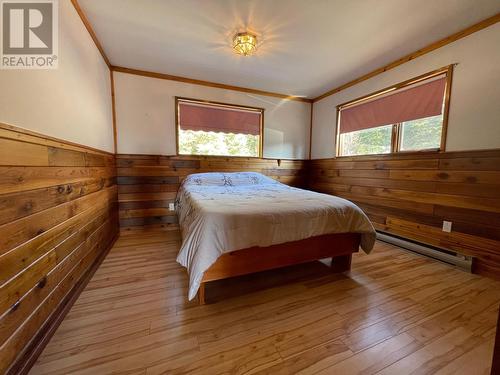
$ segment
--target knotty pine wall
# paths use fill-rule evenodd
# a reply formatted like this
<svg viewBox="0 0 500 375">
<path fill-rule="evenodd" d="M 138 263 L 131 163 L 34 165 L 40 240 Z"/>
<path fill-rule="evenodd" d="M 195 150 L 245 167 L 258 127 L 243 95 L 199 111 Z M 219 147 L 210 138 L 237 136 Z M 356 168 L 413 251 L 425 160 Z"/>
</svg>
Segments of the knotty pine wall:
<svg viewBox="0 0 500 375">
<path fill-rule="evenodd" d="M 309 163 L 309 189 L 340 196 L 355 202 L 366 212 L 378 230 L 390 233 L 446 249 L 477 257 L 475 272 L 493 277 L 500 278 L 500 150 L 437 153 L 416 153 L 393 156 L 375 156 L 314 160 Z M 452 221 L 453 225 L 451 234 L 441 231 L 443 220 Z"/>
<path fill-rule="evenodd" d="M 177 190 L 182 179 L 190 173 L 219 171 L 254 171 L 262 173 L 291 185 L 340 196 L 355 202 L 366 212 L 378 230 L 394 234 L 442 248 L 477 257 L 475 272 L 499 278 L 500 272 L 500 150 L 487 150 L 440 153 L 414 153 L 389 156 L 371 156 L 303 161 L 282 160 L 279 166 L 277 160 L 245 158 L 139 155 L 117 155 L 117 177 L 119 196 L 120 229 L 125 232 L 155 228 L 174 229 L 178 227 L 176 213 L 168 209 L 168 204 L 174 202 Z M 442 220 L 453 221 L 452 233 L 442 232 Z"/>
<path fill-rule="evenodd" d="M 173 203 L 179 186 L 182 180 L 191 173 L 253 171 L 262 173 L 292 186 L 305 187 L 307 183 L 306 178 L 305 161 L 282 160 L 279 166 L 278 161 L 273 159 L 216 157 L 198 156 L 169 156 L 147 155 L 117 155 L 117 177 L 119 196 L 119 206 L 120 226 L 122 231 L 142 230 L 144 228 L 178 228 L 176 212 L 168 210 L 169 203 Z"/>
<path fill-rule="evenodd" d="M 116 172 L 114 155 L 46 137 L 6 125 L 0 124 L 0 338 L 0 373 L 33 347 L 29 340 L 38 341 L 60 310 L 73 294 L 80 283 L 106 252 L 118 233 Z"/>
</svg>

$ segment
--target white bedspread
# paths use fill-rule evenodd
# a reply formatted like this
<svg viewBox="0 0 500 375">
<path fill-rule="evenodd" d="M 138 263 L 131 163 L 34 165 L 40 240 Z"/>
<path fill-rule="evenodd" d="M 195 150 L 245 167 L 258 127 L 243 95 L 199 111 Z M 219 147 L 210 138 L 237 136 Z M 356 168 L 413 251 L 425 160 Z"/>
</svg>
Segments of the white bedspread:
<svg viewBox="0 0 500 375">
<path fill-rule="evenodd" d="M 180 264 L 187 268 L 189 276 L 189 299 L 195 298 L 205 271 L 224 253 L 256 246 L 264 247 L 326 234 L 352 232 L 361 234 L 361 248 L 367 253 L 371 251 L 375 240 L 375 230 L 366 215 L 354 203 L 338 197 L 290 187 L 258 173 L 250 172 L 239 173 L 208 173 L 192 174 L 185 179 L 177 195 L 176 204 L 183 240 L 177 260 Z"/>
</svg>

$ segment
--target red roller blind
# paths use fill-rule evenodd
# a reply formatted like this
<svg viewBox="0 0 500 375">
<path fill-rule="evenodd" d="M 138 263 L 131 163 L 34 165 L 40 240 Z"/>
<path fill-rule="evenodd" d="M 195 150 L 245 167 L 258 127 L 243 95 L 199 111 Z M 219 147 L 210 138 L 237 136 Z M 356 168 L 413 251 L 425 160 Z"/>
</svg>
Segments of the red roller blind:
<svg viewBox="0 0 500 375">
<path fill-rule="evenodd" d="M 239 133 L 256 135 L 260 135 L 260 130 L 261 112 L 241 109 L 237 108 L 229 108 L 213 105 L 207 105 L 188 102 L 179 102 L 179 119 L 180 128 L 184 130 L 203 131 L 210 132 Z"/>
<path fill-rule="evenodd" d="M 444 77 L 406 89 L 401 89 L 395 92 L 373 100 L 340 110 L 340 134 L 345 133 L 408 121 L 428 117 L 439 115 L 442 113 L 446 78 Z"/>
</svg>

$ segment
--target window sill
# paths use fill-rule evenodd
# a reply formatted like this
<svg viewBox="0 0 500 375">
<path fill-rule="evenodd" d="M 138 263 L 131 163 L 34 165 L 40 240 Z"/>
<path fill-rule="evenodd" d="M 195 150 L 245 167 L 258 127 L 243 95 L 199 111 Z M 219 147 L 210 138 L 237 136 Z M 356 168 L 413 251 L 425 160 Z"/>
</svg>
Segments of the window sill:
<svg viewBox="0 0 500 375">
<path fill-rule="evenodd" d="M 175 156 L 184 157 L 190 157 L 211 158 L 229 158 L 250 159 L 260 159 L 263 157 L 259 156 L 244 156 L 224 155 L 220 155 L 200 154 L 185 154 L 179 153 Z"/>
<path fill-rule="evenodd" d="M 418 150 L 417 151 L 413 150 L 393 152 L 389 153 L 377 154 L 350 155 L 344 155 L 333 157 L 336 159 L 361 159 L 366 158 L 364 159 L 385 158 L 392 158 L 400 156 L 413 156 L 413 155 L 417 156 L 428 155 L 430 156 L 442 153 L 445 151 L 438 148 L 434 149 Z"/>
</svg>

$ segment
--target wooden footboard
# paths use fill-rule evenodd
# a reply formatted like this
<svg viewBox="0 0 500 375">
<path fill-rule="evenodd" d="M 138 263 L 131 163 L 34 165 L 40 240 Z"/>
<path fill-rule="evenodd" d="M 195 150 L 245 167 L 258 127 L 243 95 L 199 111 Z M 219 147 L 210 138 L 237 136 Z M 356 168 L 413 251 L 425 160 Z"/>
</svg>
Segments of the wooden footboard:
<svg viewBox="0 0 500 375">
<path fill-rule="evenodd" d="M 235 251 L 222 255 L 205 273 L 200 287 L 199 296 L 200 305 L 205 303 L 205 282 L 223 279 L 303 263 L 326 258 L 332 258 L 332 271 L 337 272 L 342 272 L 350 269 L 352 253 L 357 252 L 359 247 L 361 234 L 353 233 L 341 233 L 324 235 L 310 238 L 266 247 L 254 247 Z"/>
</svg>

